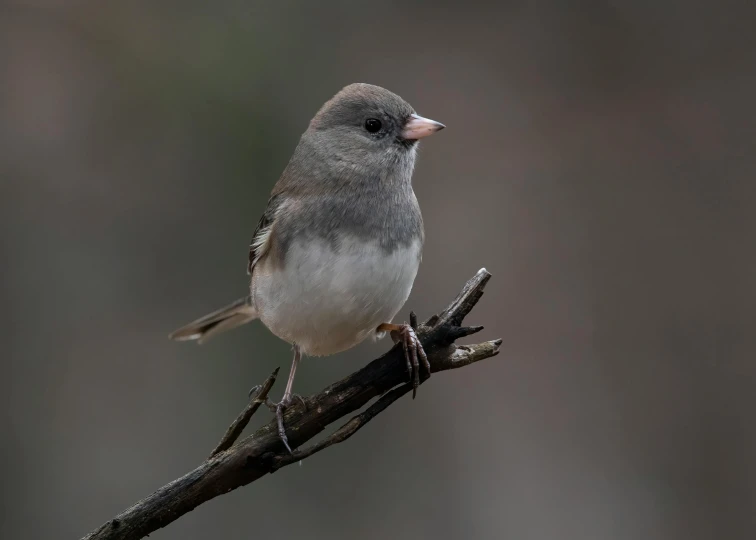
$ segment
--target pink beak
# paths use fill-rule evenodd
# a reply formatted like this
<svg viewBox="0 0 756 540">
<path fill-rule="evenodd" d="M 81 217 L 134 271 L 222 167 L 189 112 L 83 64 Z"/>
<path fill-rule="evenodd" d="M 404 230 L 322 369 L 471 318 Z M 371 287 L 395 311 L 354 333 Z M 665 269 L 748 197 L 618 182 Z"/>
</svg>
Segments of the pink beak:
<svg viewBox="0 0 756 540">
<path fill-rule="evenodd" d="M 402 138 L 409 140 L 417 140 L 429 136 L 445 127 L 445 125 L 430 119 L 422 117 L 416 114 L 412 114 L 406 123 L 401 133 Z"/>
</svg>

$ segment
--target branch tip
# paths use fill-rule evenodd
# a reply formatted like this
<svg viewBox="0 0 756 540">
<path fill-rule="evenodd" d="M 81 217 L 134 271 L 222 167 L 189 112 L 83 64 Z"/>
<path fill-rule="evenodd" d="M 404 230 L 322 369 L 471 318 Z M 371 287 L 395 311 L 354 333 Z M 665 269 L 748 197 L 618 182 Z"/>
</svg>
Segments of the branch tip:
<svg viewBox="0 0 756 540">
<path fill-rule="evenodd" d="M 241 434 L 261 404 L 266 402 L 268 394 L 272 388 L 281 367 L 277 367 L 265 381 L 263 384 L 252 388 L 249 392 L 249 402 L 245 408 L 229 427 L 219 443 L 209 456 L 208 459 L 212 458 L 231 447 Z"/>
</svg>

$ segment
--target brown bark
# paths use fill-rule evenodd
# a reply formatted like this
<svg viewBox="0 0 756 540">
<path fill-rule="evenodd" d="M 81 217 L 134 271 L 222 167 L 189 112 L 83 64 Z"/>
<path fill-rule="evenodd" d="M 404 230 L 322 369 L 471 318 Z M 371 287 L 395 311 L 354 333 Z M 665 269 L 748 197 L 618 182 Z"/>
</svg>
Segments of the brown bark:
<svg viewBox="0 0 756 540">
<path fill-rule="evenodd" d="M 233 423 L 209 458 L 194 470 L 164 486 L 108 521 L 85 537 L 84 540 L 118 539 L 137 539 L 169 524 L 206 501 L 252 482 L 287 465 L 300 461 L 332 445 L 346 440 L 392 403 L 412 389 L 401 346 L 395 346 L 390 351 L 349 376 L 331 385 L 319 393 L 304 399 L 304 405 L 296 399 L 284 415 L 288 438 L 294 452 L 289 454 L 278 437 L 275 419 L 234 445 L 236 440 L 275 382 L 276 370 L 258 390 L 248 406 Z M 479 331 L 483 327 L 462 327 L 462 322 L 480 298 L 491 274 L 482 268 L 464 287 L 458 296 L 444 311 L 418 326 L 415 315 L 411 313 L 411 322 L 428 355 L 432 373 L 462 367 L 498 354 L 501 340 L 490 341 L 468 346 L 454 344 L 455 340 Z M 379 398 L 364 411 L 352 417 L 332 434 L 318 443 L 304 448 L 300 447 L 334 422 L 361 408 L 375 398 Z M 429 376 L 422 372 L 421 383 Z"/>
</svg>

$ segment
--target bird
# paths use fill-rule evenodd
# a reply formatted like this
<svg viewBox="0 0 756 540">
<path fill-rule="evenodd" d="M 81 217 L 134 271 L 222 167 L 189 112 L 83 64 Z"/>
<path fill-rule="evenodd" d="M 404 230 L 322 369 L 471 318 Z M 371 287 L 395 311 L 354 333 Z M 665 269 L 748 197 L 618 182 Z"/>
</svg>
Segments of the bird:
<svg viewBox="0 0 756 540">
<path fill-rule="evenodd" d="M 350 349 L 370 337 L 377 339 L 389 334 L 394 342 L 402 345 L 414 398 L 419 384 L 420 363 L 430 376 L 430 364 L 412 325 L 392 322 L 409 296 L 420 265 L 425 236 L 422 215 L 411 183 L 419 141 L 446 127 L 442 123 L 419 116 L 408 102 L 385 88 L 360 82 L 344 87 L 319 109 L 302 135 L 291 158 L 274 187 L 249 245 L 247 272 L 250 278 L 249 295 L 175 330 L 169 337 L 174 340 L 195 340 L 201 344 L 219 334 L 259 319 L 275 336 L 291 344 L 294 356 L 281 402 L 267 404 L 276 415 L 279 437 L 291 453 L 282 415 L 296 396 L 292 391 L 296 371 L 303 356 L 327 356 Z"/>
</svg>

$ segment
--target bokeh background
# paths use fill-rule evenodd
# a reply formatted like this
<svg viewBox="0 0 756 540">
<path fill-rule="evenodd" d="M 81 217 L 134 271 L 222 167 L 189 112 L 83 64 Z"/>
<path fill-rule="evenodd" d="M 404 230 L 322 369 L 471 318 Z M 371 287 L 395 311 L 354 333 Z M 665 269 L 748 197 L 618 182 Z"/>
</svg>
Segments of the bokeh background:
<svg viewBox="0 0 756 540">
<path fill-rule="evenodd" d="M 261 538 L 678 539 L 753 538 L 756 533 L 756 336 L 756 213 L 754 104 L 756 81 L 753 11 L 747 3 L 614 1 L 461 3 L 425 2 L 114 2 L 37 0 L 0 3 L 0 182 L 2 345 L 1 538 L 78 538 L 150 492 L 199 464 L 246 402 L 246 392 L 278 366 L 288 371 L 291 351 L 257 323 L 200 347 L 170 342 L 166 335 L 178 326 L 245 293 L 247 245 L 272 186 L 315 110 L 343 86 L 356 81 L 380 84 L 404 96 L 422 114 L 446 123 L 449 129 L 423 143 L 414 183 L 425 217 L 427 241 L 422 268 L 407 306 L 425 317 L 445 306 L 474 272 L 485 265 L 495 276 L 468 322 L 487 325 L 480 339 L 504 338 L 501 355 L 477 365 L 433 377 L 415 400 L 402 399 L 347 443 L 202 506 L 151 537 L 157 539 Z M 385 341 L 303 364 L 296 385 L 303 395 L 315 392 L 390 347 Z"/>
</svg>

